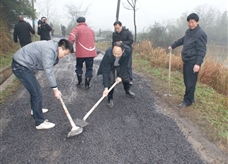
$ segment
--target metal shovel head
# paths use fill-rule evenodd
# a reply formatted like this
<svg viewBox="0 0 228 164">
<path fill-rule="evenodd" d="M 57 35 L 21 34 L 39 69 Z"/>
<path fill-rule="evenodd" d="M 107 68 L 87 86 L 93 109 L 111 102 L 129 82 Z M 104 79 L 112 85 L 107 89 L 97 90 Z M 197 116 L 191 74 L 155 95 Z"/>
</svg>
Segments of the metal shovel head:
<svg viewBox="0 0 228 164">
<path fill-rule="evenodd" d="M 83 120 L 77 118 L 75 122 L 76 124 L 77 125 L 82 128 L 88 125 L 89 123 Z"/>
<path fill-rule="evenodd" d="M 83 129 L 84 128 L 78 127 L 74 127 L 74 129 L 73 127 L 69 133 L 68 132 L 67 138 L 69 138 L 77 135 L 81 133 L 82 133 Z"/>
</svg>

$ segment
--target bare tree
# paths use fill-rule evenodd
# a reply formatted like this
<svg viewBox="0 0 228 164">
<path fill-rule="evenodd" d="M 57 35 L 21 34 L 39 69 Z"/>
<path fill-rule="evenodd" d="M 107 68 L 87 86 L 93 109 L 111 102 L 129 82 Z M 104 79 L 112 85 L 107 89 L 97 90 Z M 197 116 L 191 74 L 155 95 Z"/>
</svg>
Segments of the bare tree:
<svg viewBox="0 0 228 164">
<path fill-rule="evenodd" d="M 134 25 L 135 39 L 135 43 L 137 39 L 137 33 L 136 18 L 136 12 L 137 8 L 136 10 L 136 4 L 137 0 L 127 0 L 128 4 L 127 6 L 125 3 L 122 3 L 125 9 L 129 10 L 133 10 L 133 17 Z"/>
<path fill-rule="evenodd" d="M 87 7 L 83 7 L 83 3 L 81 3 L 76 5 L 72 4 L 69 4 L 65 6 L 67 8 L 68 14 L 67 14 L 70 21 L 70 22 L 67 28 L 66 33 L 68 34 L 76 24 L 76 21 L 78 17 L 83 16 L 85 17 L 87 14 L 88 10 L 90 6 L 89 4 Z"/>
<path fill-rule="evenodd" d="M 66 7 L 68 11 L 68 16 L 71 21 L 75 22 L 78 17 L 82 16 L 86 16 L 88 10 L 90 5 L 86 7 L 83 9 L 83 3 L 82 3 L 78 5 L 74 5 L 72 4 L 66 5 Z"/>
<path fill-rule="evenodd" d="M 204 28 L 202 29 L 206 30 L 212 27 L 215 23 L 216 17 L 219 13 L 219 10 L 214 7 L 206 5 L 201 5 L 196 8 L 195 8 L 194 12 L 198 14 L 200 17 L 200 25 Z"/>
<path fill-rule="evenodd" d="M 44 16 L 49 20 L 53 20 L 56 16 L 57 18 L 57 13 L 55 9 L 58 2 L 59 1 L 53 0 L 36 0 L 35 3 L 36 1 L 35 5 L 38 11 L 39 15 Z"/>
</svg>

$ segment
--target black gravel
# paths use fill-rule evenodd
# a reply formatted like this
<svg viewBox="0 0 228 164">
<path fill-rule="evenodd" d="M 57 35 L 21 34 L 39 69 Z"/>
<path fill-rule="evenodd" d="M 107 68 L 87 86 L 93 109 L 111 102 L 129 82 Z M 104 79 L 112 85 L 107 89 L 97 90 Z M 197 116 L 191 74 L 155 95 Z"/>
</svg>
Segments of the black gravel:
<svg viewBox="0 0 228 164">
<path fill-rule="evenodd" d="M 134 83 L 131 90 L 136 93 L 136 98 L 132 99 L 125 96 L 122 84 L 118 84 L 114 93 L 114 108 L 110 109 L 106 106 L 107 99 L 103 100 L 87 120 L 90 124 L 84 128 L 84 132 L 79 135 L 66 140 L 66 136 L 71 129 L 70 124 L 59 101 L 54 98 L 53 92 L 48 86 L 43 72 L 39 72 L 37 76 L 43 91 L 43 107 L 48 108 L 49 112 L 45 114 L 45 117 L 57 125 L 52 129 L 46 130 L 36 130 L 33 119 L 30 114 L 30 100 L 28 92 L 21 86 L 14 95 L 9 98 L 6 103 L 0 106 L 1 110 L 1 125 L 8 121 L 5 128 L 2 131 L 0 139 L 1 141 L 1 164 L 75 164 L 189 164 L 204 163 L 188 142 L 174 120 L 167 116 L 159 112 L 154 103 L 153 92 L 143 78 L 134 74 Z M 73 119 L 79 118 L 82 119 L 83 117 L 102 95 L 103 89 L 101 76 L 95 76 L 99 61 L 95 61 L 94 76 L 91 89 L 86 91 L 84 88 L 76 88 L 75 63 L 75 58 L 73 54 L 61 60 L 55 68 L 56 75 L 59 89 L 62 93 L 64 101 Z"/>
</svg>

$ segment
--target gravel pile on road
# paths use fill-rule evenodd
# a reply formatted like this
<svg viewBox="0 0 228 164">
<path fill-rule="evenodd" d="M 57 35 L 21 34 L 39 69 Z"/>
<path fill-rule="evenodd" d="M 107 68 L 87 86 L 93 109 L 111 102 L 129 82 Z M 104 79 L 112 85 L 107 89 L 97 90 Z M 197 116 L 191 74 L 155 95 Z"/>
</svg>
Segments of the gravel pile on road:
<svg viewBox="0 0 228 164">
<path fill-rule="evenodd" d="M 114 108 L 110 109 L 106 106 L 107 99 L 104 99 L 87 120 L 90 124 L 84 128 L 82 134 L 66 140 L 66 135 L 72 129 L 59 101 L 54 98 L 53 91 L 48 87 L 44 74 L 40 72 L 37 75 L 43 91 L 43 107 L 48 108 L 49 112 L 45 114 L 49 121 L 56 123 L 55 128 L 48 130 L 35 130 L 34 121 L 30 113 L 30 101 L 29 95 L 25 89 L 21 86 L 15 94 L 3 105 L 1 105 L 1 120 L 8 120 L 8 122 L 3 130 L 0 138 L 1 142 L 1 163 L 6 164 L 22 163 L 41 164 L 61 164 L 65 163 L 74 164 L 147 164 L 156 163 L 169 164 L 204 163 L 191 147 L 175 122 L 169 117 L 159 112 L 155 106 L 152 92 L 146 81 L 139 76 L 134 75 L 134 82 L 132 90 L 136 95 L 135 99 L 128 98 L 125 96 L 122 84 L 118 84 L 114 93 Z M 57 78 L 58 86 L 63 96 L 63 100 L 67 107 L 73 119 L 82 118 L 99 99 L 103 93 L 102 76 L 95 76 L 99 61 L 95 61 L 94 77 L 92 80 L 92 86 L 90 90 L 84 90 L 84 88 L 76 88 L 76 77 L 74 72 L 75 56 L 71 55 L 60 62 L 55 68 Z"/>
</svg>

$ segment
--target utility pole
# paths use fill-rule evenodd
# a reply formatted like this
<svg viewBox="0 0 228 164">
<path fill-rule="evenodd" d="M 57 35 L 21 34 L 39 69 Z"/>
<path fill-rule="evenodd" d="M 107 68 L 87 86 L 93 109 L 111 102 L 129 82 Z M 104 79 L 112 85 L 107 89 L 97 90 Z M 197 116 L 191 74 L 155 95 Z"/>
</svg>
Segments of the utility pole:
<svg viewBox="0 0 228 164">
<path fill-rule="evenodd" d="M 32 19 L 33 28 L 36 32 L 35 27 L 35 22 L 34 18 L 35 20 L 34 15 Z M 32 0 L 32 6 L 33 10 L 35 10 L 34 5 L 34 0 Z"/>
<path fill-rule="evenodd" d="M 116 17 L 116 21 L 120 20 L 119 19 L 119 12 L 120 4 L 120 0 L 118 0 L 117 5 Z"/>
</svg>

